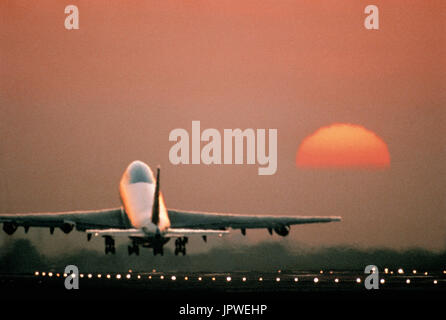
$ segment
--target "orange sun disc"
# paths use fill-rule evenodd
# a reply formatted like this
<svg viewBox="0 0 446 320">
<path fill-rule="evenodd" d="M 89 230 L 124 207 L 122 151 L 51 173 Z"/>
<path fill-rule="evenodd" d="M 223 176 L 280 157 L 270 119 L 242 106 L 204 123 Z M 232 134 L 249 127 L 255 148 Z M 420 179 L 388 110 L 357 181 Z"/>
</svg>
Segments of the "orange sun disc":
<svg viewBox="0 0 446 320">
<path fill-rule="evenodd" d="M 373 132 L 359 125 L 347 124 L 338 124 L 323 127 L 304 139 L 297 152 L 296 163 L 298 167 L 311 168 L 386 168 L 390 166 L 390 155 L 386 143 L 378 136 Z"/>
</svg>

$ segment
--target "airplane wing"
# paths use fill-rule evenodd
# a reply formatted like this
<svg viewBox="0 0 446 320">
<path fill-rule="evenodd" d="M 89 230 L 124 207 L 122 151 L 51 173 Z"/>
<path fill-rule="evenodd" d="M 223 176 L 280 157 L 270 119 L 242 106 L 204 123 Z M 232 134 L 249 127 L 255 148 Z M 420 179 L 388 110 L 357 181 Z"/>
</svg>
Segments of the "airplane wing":
<svg viewBox="0 0 446 320">
<path fill-rule="evenodd" d="M 89 234 L 96 236 L 103 236 L 118 237 L 122 236 L 123 237 L 142 237 L 146 236 L 146 235 L 142 229 L 137 229 L 133 228 L 127 229 L 121 229 L 112 228 L 108 229 L 90 229 L 86 230 L 86 233 Z"/>
<path fill-rule="evenodd" d="M 220 236 L 230 233 L 227 231 L 223 230 L 201 229 L 187 229 L 173 228 L 169 228 L 164 235 L 166 237 L 176 237 L 199 236 L 211 236 L 215 235 Z"/>
<path fill-rule="evenodd" d="M 13 233 L 18 226 L 24 226 L 26 231 L 30 227 L 45 227 L 54 228 L 59 227 L 65 232 L 71 231 L 74 227 L 79 231 L 84 231 L 91 228 L 100 229 L 116 228 L 120 229 L 129 227 L 129 221 L 122 208 L 82 211 L 55 212 L 47 213 L 28 213 L 6 214 L 0 214 L 0 223 L 4 223 L 4 227 L 5 231 L 11 230 Z"/>
<path fill-rule="evenodd" d="M 120 237 L 118 236 L 127 237 L 136 237 L 141 238 L 146 237 L 149 235 L 153 236 L 156 233 L 152 232 L 148 232 L 141 229 L 137 229 L 131 228 L 129 229 L 89 229 L 85 231 L 88 233 L 97 236 L 103 236 Z M 194 235 L 203 236 L 210 236 L 215 235 L 220 236 L 229 233 L 228 231 L 220 230 L 214 230 L 192 229 L 187 229 L 169 228 L 165 231 L 160 233 L 163 237 L 177 237 L 196 236 Z"/>
<path fill-rule="evenodd" d="M 169 209 L 168 213 L 172 228 L 212 229 L 224 229 L 228 228 L 239 229 L 262 228 L 273 229 L 278 229 L 297 224 L 320 223 L 332 222 L 341 220 L 341 217 L 331 216 L 277 216 L 255 215 L 249 215 L 229 214 L 206 212 L 188 211 Z"/>
</svg>

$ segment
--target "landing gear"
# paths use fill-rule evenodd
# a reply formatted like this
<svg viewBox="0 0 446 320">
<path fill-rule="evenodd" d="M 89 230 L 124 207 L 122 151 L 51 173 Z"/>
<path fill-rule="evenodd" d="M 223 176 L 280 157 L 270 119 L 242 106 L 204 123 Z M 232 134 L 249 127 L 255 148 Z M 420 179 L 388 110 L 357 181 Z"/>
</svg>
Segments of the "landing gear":
<svg viewBox="0 0 446 320">
<path fill-rule="evenodd" d="M 153 253 L 155 257 L 158 254 L 160 254 L 162 257 L 164 254 L 163 246 L 162 245 L 160 246 L 154 246 L 153 249 Z"/>
<path fill-rule="evenodd" d="M 183 256 L 186 255 L 186 245 L 188 241 L 188 238 L 186 237 L 182 237 L 184 238 L 177 238 L 175 241 L 175 255 L 177 255 L 182 252 Z"/>
<path fill-rule="evenodd" d="M 105 254 L 111 253 L 114 254 L 116 253 L 115 244 L 115 243 L 114 239 L 110 236 L 104 236 L 105 240 Z"/>
<path fill-rule="evenodd" d="M 140 244 L 144 247 L 148 248 L 152 248 L 154 256 L 158 255 L 159 253 L 162 257 L 164 255 L 164 251 L 163 247 L 170 239 L 171 238 L 166 238 L 159 236 L 154 236 L 156 237 L 145 239 L 147 240 L 143 242 Z"/>
<path fill-rule="evenodd" d="M 128 254 L 131 255 L 134 253 L 138 256 L 139 256 L 139 245 L 135 242 L 137 241 L 133 241 L 133 244 L 128 246 Z"/>
</svg>

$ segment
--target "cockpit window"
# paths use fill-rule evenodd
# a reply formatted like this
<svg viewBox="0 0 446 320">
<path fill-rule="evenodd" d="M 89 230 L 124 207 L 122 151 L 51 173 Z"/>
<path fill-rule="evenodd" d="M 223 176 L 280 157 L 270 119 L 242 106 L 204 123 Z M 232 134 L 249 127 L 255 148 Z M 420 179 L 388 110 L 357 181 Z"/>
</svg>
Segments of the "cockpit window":
<svg viewBox="0 0 446 320">
<path fill-rule="evenodd" d="M 133 164 L 129 171 L 129 182 L 130 184 L 137 183 L 153 183 L 152 179 L 152 175 L 149 168 L 145 165 L 140 163 L 137 163 Z"/>
</svg>

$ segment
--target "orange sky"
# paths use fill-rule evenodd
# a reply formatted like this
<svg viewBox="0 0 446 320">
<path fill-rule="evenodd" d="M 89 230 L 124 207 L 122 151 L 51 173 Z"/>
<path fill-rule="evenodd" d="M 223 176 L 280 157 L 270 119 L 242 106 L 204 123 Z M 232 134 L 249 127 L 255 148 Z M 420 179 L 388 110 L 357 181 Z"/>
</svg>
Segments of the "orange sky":
<svg viewBox="0 0 446 320">
<path fill-rule="evenodd" d="M 214 211 L 316 215 L 340 215 L 345 218 L 340 224 L 295 227 L 288 240 L 313 245 L 340 244 L 372 246 L 443 248 L 446 242 L 446 227 L 444 193 L 445 133 L 445 1 L 373 1 L 380 8 L 380 31 L 368 31 L 363 27 L 364 9 L 370 1 L 234 1 L 118 1 L 114 0 L 78 1 L 43 0 L 35 1 L 4 0 L 0 2 L 0 211 L 8 212 L 97 208 L 119 205 L 117 188 L 121 173 L 131 160 L 140 159 L 155 167 L 160 164 L 163 169 L 163 191 L 168 207 Z M 202 128 L 278 128 L 278 170 L 275 175 L 258 177 L 256 166 L 172 166 L 168 160 L 169 132 L 177 127 L 190 130 L 191 120 L 200 120 Z M 306 171 L 295 167 L 296 152 L 305 137 L 332 123 L 354 123 L 377 133 L 387 144 L 392 156 L 392 166 L 386 171 Z M 80 12 L 80 31 L 64 30 L 64 7 L 69 4 L 78 5 Z M 54 245 L 51 238 L 31 229 L 31 235 L 49 249 Z M 247 238 L 247 242 L 267 239 L 267 232 L 260 231 Z M 73 235 L 67 243 L 78 249 L 85 237 Z M 236 235 L 226 241 L 233 244 L 239 240 Z"/>
</svg>

